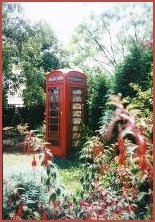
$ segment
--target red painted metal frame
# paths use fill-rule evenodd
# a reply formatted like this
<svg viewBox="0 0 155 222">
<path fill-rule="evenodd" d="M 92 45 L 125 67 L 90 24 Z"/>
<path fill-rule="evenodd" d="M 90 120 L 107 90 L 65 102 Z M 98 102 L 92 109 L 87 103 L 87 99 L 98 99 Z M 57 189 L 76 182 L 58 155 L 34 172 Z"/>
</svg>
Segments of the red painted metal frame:
<svg viewBox="0 0 155 222">
<path fill-rule="evenodd" d="M 83 73 L 76 71 L 68 70 L 70 71 L 62 70 L 56 70 L 51 72 L 46 75 L 46 127 L 46 141 L 49 142 L 49 137 L 48 139 L 49 131 L 49 126 L 48 122 L 49 116 L 49 96 L 48 89 L 52 87 L 60 87 L 60 122 L 59 120 L 60 126 L 60 145 L 61 146 L 57 147 L 51 145 L 50 149 L 53 154 L 57 156 L 65 158 L 68 154 L 70 147 L 71 149 L 71 144 L 69 132 L 71 131 L 71 112 L 70 108 L 71 102 L 71 92 L 72 88 L 76 88 L 83 89 L 83 101 L 87 101 L 86 100 L 87 82 L 87 76 Z M 84 120 L 85 113 L 83 113 L 83 122 Z M 85 108 L 85 102 L 84 103 L 84 108 L 83 112 L 84 112 Z"/>
</svg>

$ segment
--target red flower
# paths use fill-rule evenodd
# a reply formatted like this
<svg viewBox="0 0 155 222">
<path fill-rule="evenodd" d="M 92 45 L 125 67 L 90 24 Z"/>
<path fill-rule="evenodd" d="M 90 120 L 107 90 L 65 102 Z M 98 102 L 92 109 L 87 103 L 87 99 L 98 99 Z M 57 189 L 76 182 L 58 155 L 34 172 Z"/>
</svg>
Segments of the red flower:
<svg viewBox="0 0 155 222">
<path fill-rule="evenodd" d="M 53 207 L 56 208 L 60 206 L 60 200 L 58 200 L 53 203 Z"/>
<path fill-rule="evenodd" d="M 118 137 L 118 147 L 121 153 L 122 150 L 124 150 L 124 143 L 123 138 L 121 132 Z"/>
<path fill-rule="evenodd" d="M 22 217 L 24 212 L 23 209 L 23 204 L 24 206 L 23 202 L 21 202 L 18 210 L 18 216 L 21 217 Z"/>
<path fill-rule="evenodd" d="M 106 170 L 106 166 L 101 166 L 99 169 L 101 174 L 104 175 L 105 175 L 107 168 Z"/>
<path fill-rule="evenodd" d="M 102 215 L 106 213 L 106 209 L 104 208 L 99 210 L 99 214 L 103 214 Z"/>
<path fill-rule="evenodd" d="M 80 202 L 80 206 L 83 206 L 87 207 L 91 205 L 92 204 L 87 202 L 81 201 Z"/>
<path fill-rule="evenodd" d="M 13 213 L 13 219 L 16 220 L 21 219 L 24 213 L 23 207 L 24 205 L 23 201 L 21 201 L 19 206 Z"/>
<path fill-rule="evenodd" d="M 153 178 L 153 170 L 150 170 L 149 172 L 149 176 Z"/>
<path fill-rule="evenodd" d="M 41 215 L 41 220 L 47 220 L 47 214 L 44 210 Z"/>
<path fill-rule="evenodd" d="M 139 192 L 138 188 L 134 187 L 132 190 L 132 193 L 134 197 L 137 197 L 139 193 Z"/>
<path fill-rule="evenodd" d="M 68 198 L 67 203 L 69 209 L 72 205 L 72 204 Z"/>
<path fill-rule="evenodd" d="M 128 181 L 126 181 L 124 188 L 124 192 L 127 193 L 128 193 L 129 187 Z"/>
<path fill-rule="evenodd" d="M 103 151 L 102 145 L 95 145 L 94 148 L 94 155 L 93 153 L 94 158 L 95 158 L 104 152 Z"/>
<path fill-rule="evenodd" d="M 35 161 L 35 157 L 33 157 L 32 165 L 33 169 L 34 170 L 37 164 L 36 159 Z"/>
<path fill-rule="evenodd" d="M 124 165 L 125 163 L 125 157 L 126 159 L 125 151 L 124 151 L 120 153 L 119 156 L 119 163 L 120 165 Z"/>
<path fill-rule="evenodd" d="M 147 162 L 145 158 L 141 158 L 140 161 L 140 167 L 141 171 L 144 171 L 148 169 L 149 167 L 148 160 Z"/>
<path fill-rule="evenodd" d="M 120 165 L 124 165 L 125 163 L 126 156 L 125 151 L 124 143 L 123 138 L 121 132 L 118 137 L 118 147 L 120 152 L 119 157 L 119 163 Z"/>
<path fill-rule="evenodd" d="M 18 218 L 18 213 L 16 209 L 13 213 L 13 220 L 17 220 Z"/>
<path fill-rule="evenodd" d="M 28 141 L 27 149 L 27 153 L 30 154 L 31 152 L 31 147 Z"/>
<path fill-rule="evenodd" d="M 42 164 L 46 166 L 48 165 L 49 155 L 47 154 L 44 155 L 43 163 Z"/>
</svg>

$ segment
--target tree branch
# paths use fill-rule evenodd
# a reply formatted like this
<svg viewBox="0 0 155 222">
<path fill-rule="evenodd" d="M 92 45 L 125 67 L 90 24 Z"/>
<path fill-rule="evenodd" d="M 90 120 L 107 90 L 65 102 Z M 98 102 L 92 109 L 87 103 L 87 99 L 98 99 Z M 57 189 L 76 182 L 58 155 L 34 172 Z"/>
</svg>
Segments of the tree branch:
<svg viewBox="0 0 155 222">
<path fill-rule="evenodd" d="M 110 42 L 110 46 L 112 54 L 113 60 L 115 64 L 116 66 L 117 64 L 114 53 L 113 44 L 111 36 L 111 33 L 106 24 L 105 23 L 105 28 L 109 36 Z"/>
<path fill-rule="evenodd" d="M 91 37 L 96 43 L 104 54 L 104 56 L 108 59 L 110 63 L 114 66 L 116 65 L 115 61 L 111 58 L 109 58 L 112 57 L 108 49 L 104 47 L 104 46 L 100 44 L 96 37 L 95 38 L 91 31 L 87 29 L 87 31 L 90 35 Z M 107 51 L 110 56 L 110 57 L 109 57 L 106 52 L 104 51 Z"/>
</svg>

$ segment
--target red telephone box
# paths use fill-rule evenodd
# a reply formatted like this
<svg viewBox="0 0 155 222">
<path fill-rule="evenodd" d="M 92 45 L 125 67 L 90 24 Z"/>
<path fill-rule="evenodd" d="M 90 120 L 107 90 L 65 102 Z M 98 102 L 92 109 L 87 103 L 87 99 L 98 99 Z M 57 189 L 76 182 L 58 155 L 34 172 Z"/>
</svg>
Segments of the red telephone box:
<svg viewBox="0 0 155 222">
<path fill-rule="evenodd" d="M 66 157 L 70 149 L 77 147 L 80 137 L 80 133 L 85 117 L 85 110 L 86 92 L 87 78 L 85 74 L 77 71 L 67 70 L 56 70 L 52 71 L 46 75 L 46 141 L 51 143 L 50 149 L 53 154 L 60 157 Z"/>
</svg>

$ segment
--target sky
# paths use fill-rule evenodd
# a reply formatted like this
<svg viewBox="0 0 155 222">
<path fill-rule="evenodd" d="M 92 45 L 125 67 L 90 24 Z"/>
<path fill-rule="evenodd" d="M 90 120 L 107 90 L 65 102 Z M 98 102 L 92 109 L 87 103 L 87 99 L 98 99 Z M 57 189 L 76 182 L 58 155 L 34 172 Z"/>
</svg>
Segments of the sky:
<svg viewBox="0 0 155 222">
<path fill-rule="evenodd" d="M 71 37 L 71 36 L 78 24 L 80 24 L 82 20 L 86 18 L 91 12 L 98 14 L 109 8 L 113 6 L 113 4 L 117 4 L 118 3 L 97 2 L 44 2 L 23 2 L 22 5 L 24 10 L 25 16 L 35 22 L 36 21 L 40 20 L 40 19 L 45 21 L 51 25 L 57 36 L 59 41 L 60 41 L 65 45 L 66 45 Z"/>
<path fill-rule="evenodd" d="M 40 20 L 43 20 L 50 24 L 58 39 L 64 46 L 67 46 L 75 28 L 80 24 L 82 20 L 92 13 L 99 14 L 105 10 L 113 6 L 113 4 L 117 4 L 118 3 L 96 2 L 44 2 L 19 2 L 22 6 L 24 11 L 25 17 L 29 19 L 33 22 L 36 22 Z M 23 101 L 20 95 L 19 96 L 18 93 L 13 96 L 9 95 L 9 99 L 8 103 L 13 104 L 11 103 L 23 104 Z"/>
</svg>

